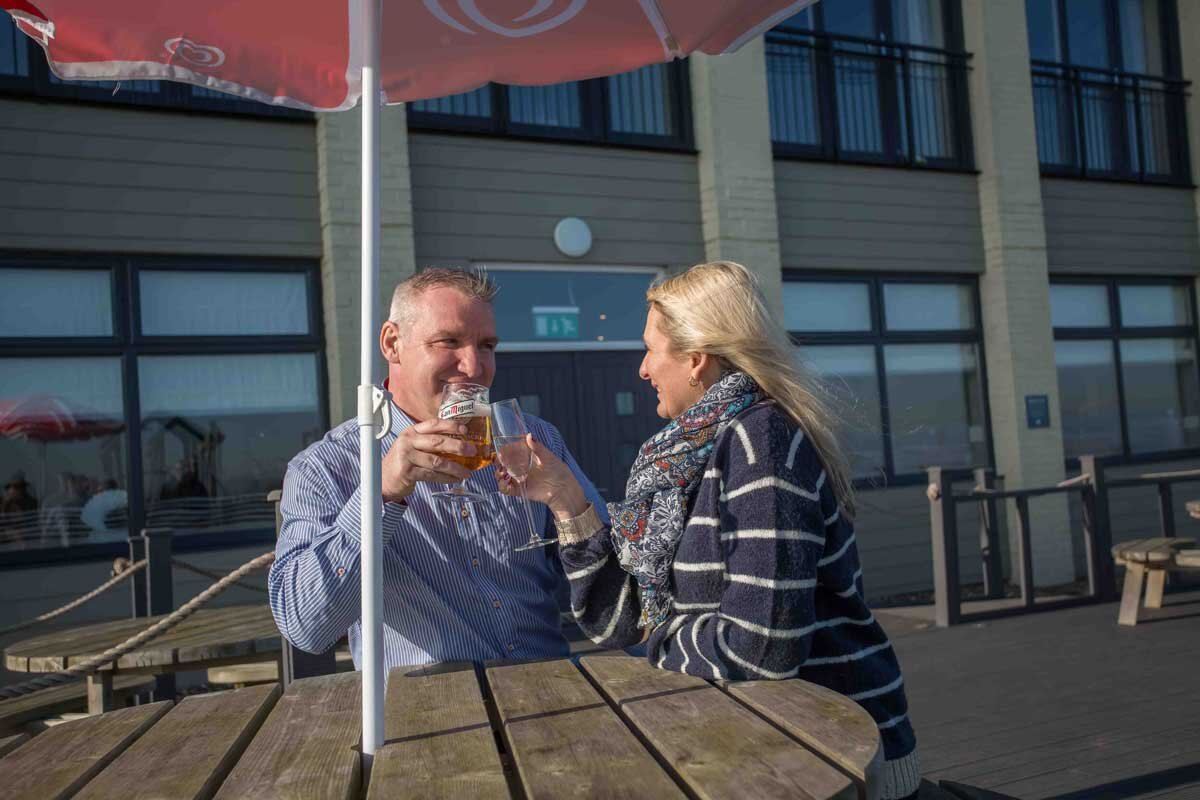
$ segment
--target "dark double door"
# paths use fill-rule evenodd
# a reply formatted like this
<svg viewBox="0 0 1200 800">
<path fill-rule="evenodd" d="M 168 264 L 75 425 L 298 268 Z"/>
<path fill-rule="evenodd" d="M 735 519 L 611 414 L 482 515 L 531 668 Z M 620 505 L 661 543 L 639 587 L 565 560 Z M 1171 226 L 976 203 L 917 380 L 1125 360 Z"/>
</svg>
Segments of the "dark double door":
<svg viewBox="0 0 1200 800">
<path fill-rule="evenodd" d="M 501 353 L 497 355 L 497 370 L 491 393 L 493 399 L 518 398 L 525 409 L 554 424 L 559 430 L 584 471 L 608 501 L 623 498 L 626 479 L 641 444 L 666 423 L 655 414 L 657 399 L 650 385 L 637 375 L 642 356 L 642 351 L 558 352 Z"/>
</svg>

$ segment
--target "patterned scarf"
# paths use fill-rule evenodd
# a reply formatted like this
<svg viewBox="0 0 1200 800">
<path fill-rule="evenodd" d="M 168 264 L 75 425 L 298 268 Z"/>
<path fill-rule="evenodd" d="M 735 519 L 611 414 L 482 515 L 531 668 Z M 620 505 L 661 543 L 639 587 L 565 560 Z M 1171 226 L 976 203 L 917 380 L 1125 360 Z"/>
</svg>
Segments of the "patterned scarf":
<svg viewBox="0 0 1200 800">
<path fill-rule="evenodd" d="M 663 622 L 671 610 L 673 595 L 670 588 L 671 569 L 679 541 L 685 528 L 689 500 L 701 482 L 704 469 L 717 438 L 734 417 L 765 397 L 755 380 L 740 372 L 729 372 L 706 391 L 703 397 L 641 446 L 627 483 L 625 500 L 607 504 L 612 524 L 611 535 L 621 566 L 638 580 L 642 612 L 638 627 L 652 629 Z"/>
</svg>

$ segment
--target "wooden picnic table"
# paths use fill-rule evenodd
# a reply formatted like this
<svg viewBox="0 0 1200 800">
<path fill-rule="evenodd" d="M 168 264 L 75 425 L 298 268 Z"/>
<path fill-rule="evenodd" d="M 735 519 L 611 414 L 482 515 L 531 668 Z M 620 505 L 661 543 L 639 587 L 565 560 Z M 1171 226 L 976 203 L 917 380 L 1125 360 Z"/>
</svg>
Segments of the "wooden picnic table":
<svg viewBox="0 0 1200 800">
<path fill-rule="evenodd" d="M 378 750 L 368 776 L 361 768 L 361 684 L 359 672 L 297 680 L 283 693 L 275 683 L 123 709 L 63 724 L 20 744 L 0 761 L 0 784 L 12 800 L 73 796 L 92 800 L 150 798 L 368 798 L 621 798 L 877 798 L 882 752 L 877 727 L 862 707 L 840 695 L 802 680 L 719 684 L 654 669 L 641 658 L 605 652 L 581 658 L 490 665 L 480 670 L 466 663 L 391 670 L 386 693 L 385 744 Z"/>
<path fill-rule="evenodd" d="M 88 677 L 89 712 L 98 713 L 111 710 L 113 677 L 120 674 L 157 674 L 202 669 L 229 664 L 277 659 L 281 648 L 280 635 L 267 604 L 202 608 L 167 632 Z M 32 672 L 56 672 L 101 654 L 162 619 L 164 615 L 93 624 L 50 633 L 10 644 L 4 650 L 6 668 L 13 671 Z"/>
</svg>

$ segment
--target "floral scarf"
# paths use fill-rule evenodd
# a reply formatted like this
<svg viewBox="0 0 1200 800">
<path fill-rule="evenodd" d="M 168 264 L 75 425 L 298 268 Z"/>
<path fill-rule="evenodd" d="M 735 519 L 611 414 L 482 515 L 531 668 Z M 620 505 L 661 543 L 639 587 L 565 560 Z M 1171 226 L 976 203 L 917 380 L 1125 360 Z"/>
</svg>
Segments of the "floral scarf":
<svg viewBox="0 0 1200 800">
<path fill-rule="evenodd" d="M 685 528 L 689 500 L 701 482 L 703 472 L 717 438 L 734 417 L 765 397 L 757 383 L 743 372 L 729 372 L 705 392 L 703 397 L 641 446 L 627 483 L 625 500 L 607 504 L 612 523 L 611 535 L 621 566 L 637 579 L 642 609 L 639 627 L 652 629 L 663 622 L 669 614 L 674 599 L 670 587 L 671 569 L 678 544 Z"/>
</svg>

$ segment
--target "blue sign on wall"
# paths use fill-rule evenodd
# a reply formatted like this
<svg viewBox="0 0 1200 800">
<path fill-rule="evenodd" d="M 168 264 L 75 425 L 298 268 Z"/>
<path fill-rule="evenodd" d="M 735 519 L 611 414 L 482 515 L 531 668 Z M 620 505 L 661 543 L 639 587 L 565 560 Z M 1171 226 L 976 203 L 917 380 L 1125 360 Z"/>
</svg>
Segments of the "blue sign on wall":
<svg viewBox="0 0 1200 800">
<path fill-rule="evenodd" d="M 1025 399 L 1028 429 L 1050 428 L 1050 416 L 1048 395 L 1027 395 Z"/>
</svg>

